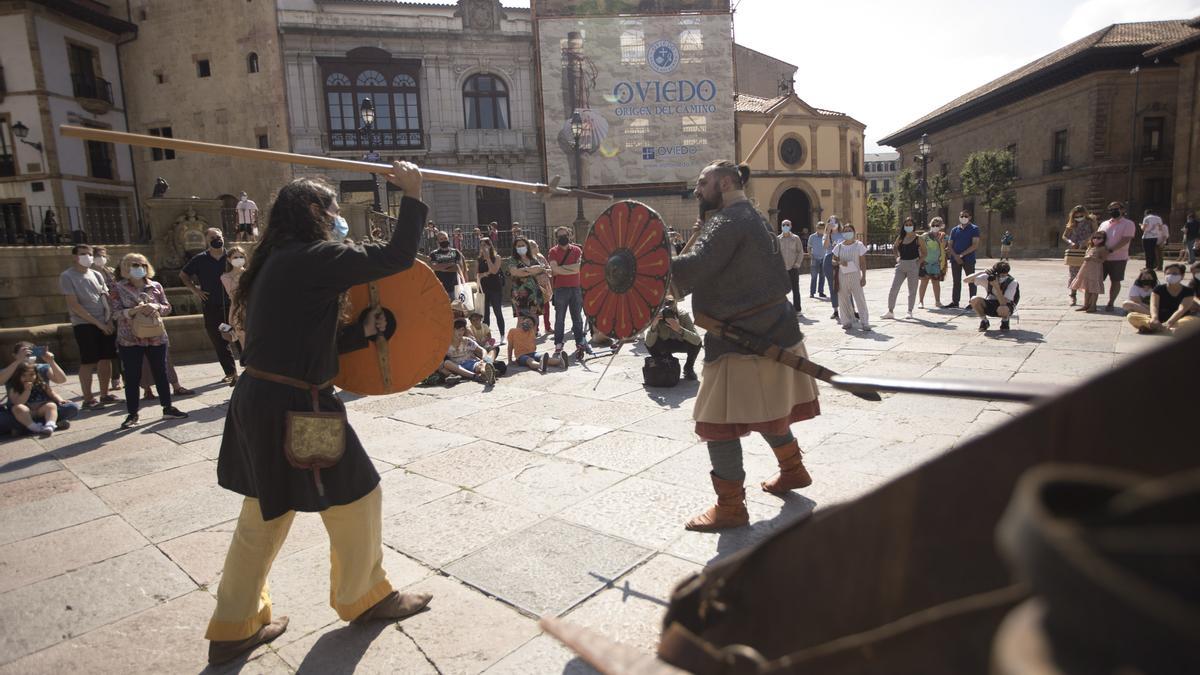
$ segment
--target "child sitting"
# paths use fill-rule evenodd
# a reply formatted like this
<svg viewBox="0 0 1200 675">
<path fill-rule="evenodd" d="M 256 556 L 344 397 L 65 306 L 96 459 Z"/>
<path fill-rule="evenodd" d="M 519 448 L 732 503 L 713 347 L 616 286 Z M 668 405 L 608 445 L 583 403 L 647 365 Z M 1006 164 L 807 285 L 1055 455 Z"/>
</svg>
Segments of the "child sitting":
<svg viewBox="0 0 1200 675">
<path fill-rule="evenodd" d="M 553 356 L 548 353 L 537 354 L 535 345 L 536 337 L 534 319 L 528 316 L 521 316 L 516 327 L 510 330 L 507 337 L 507 355 L 510 363 L 518 363 L 529 369 L 545 373 L 548 366 L 562 366 L 565 370 L 569 365 L 569 355 L 564 352 L 557 356 Z M 518 355 L 514 362 L 514 354 Z"/>
<path fill-rule="evenodd" d="M 1107 246 L 1107 235 L 1105 231 L 1101 230 L 1093 233 L 1082 264 L 1074 280 L 1070 283 L 1069 288 L 1073 291 L 1085 291 L 1085 303 L 1075 311 L 1095 312 L 1098 297 L 1104 290 L 1103 282 L 1104 272 L 1104 264 L 1108 257 L 1109 253 Z"/>
<path fill-rule="evenodd" d="M 488 386 L 495 385 L 496 373 L 491 358 L 486 355 L 482 347 L 473 339 L 466 336 L 468 321 L 462 318 L 455 318 L 453 325 L 453 337 L 441 369 L 442 374 L 456 375 L 475 380 Z"/>
<path fill-rule="evenodd" d="M 1129 289 L 1129 299 L 1121 306 L 1126 312 L 1133 313 L 1150 314 L 1150 297 L 1158 283 L 1157 275 L 1154 270 L 1146 268 L 1140 271 L 1137 279 Z"/>
<path fill-rule="evenodd" d="M 56 394 L 48 382 L 42 379 L 35 365 L 26 360 L 18 363 L 6 383 L 7 402 L 6 406 L 15 420 L 33 433 L 45 436 L 51 435 L 58 428 L 58 407 L 67 403 L 64 399 Z M 68 426 L 64 420 L 63 429 Z M 42 422 L 35 421 L 40 418 Z"/>
</svg>

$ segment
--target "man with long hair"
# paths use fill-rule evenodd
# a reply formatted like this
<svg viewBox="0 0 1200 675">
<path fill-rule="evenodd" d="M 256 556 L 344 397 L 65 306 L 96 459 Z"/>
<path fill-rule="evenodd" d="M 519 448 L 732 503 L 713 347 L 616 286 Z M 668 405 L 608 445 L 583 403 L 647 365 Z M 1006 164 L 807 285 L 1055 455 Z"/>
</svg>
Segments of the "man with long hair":
<svg viewBox="0 0 1200 675">
<path fill-rule="evenodd" d="M 338 370 L 338 353 L 364 347 L 380 329 L 382 314 L 370 311 L 362 320 L 344 325 L 350 287 L 393 275 L 413 265 L 428 207 L 421 202 L 421 173 L 414 164 L 396 162 L 388 179 L 404 193 L 393 237 L 388 243 L 343 244 L 348 228 L 340 215 L 335 190 L 322 182 L 302 177 L 282 187 L 269 215 L 269 225 L 236 289 L 234 311 L 247 338 L 242 352 L 245 371 L 231 396 L 217 470 L 220 485 L 245 497 L 217 593 L 217 604 L 207 630 L 210 664 L 227 662 L 284 633 L 287 617 L 273 618 L 267 576 L 297 511 L 320 513 L 331 542 L 331 604 L 343 620 L 357 623 L 406 617 L 423 609 L 431 599 L 428 594 L 403 594 L 393 590 L 382 567 L 380 478 L 353 430 L 345 425 L 343 456 L 332 466 L 315 471 L 293 467 L 284 451 L 288 412 L 346 412 L 330 384 Z"/>
</svg>

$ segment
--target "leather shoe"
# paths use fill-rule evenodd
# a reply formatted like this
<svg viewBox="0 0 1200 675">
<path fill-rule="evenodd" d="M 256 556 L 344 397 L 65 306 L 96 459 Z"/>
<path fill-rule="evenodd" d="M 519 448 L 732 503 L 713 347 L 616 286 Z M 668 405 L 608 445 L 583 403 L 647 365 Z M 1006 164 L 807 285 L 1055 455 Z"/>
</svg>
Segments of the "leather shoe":
<svg viewBox="0 0 1200 675">
<path fill-rule="evenodd" d="M 244 654 L 248 653 L 260 645 L 268 643 L 285 633 L 289 620 L 285 615 L 263 626 L 253 635 L 242 640 L 228 641 L 210 641 L 208 660 L 209 665 L 217 665 L 231 661 Z"/>
<path fill-rule="evenodd" d="M 361 624 L 376 620 L 392 620 L 404 618 L 419 612 L 427 606 L 433 595 L 426 593 L 401 593 L 393 590 L 389 595 L 351 621 L 352 624 Z"/>
</svg>

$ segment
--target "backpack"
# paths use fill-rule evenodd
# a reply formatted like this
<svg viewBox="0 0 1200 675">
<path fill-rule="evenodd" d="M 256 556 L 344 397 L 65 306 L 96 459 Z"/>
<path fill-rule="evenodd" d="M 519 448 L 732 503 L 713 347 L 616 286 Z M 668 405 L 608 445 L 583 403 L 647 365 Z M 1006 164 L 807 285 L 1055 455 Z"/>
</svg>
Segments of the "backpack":
<svg viewBox="0 0 1200 675">
<path fill-rule="evenodd" d="M 1015 308 L 1018 304 L 1020 299 L 1020 288 L 1018 284 L 1012 303 Z M 1015 280 L 1010 274 L 1008 281 L 1001 284 L 1001 290 L 1005 292 L 1009 286 Z"/>
<path fill-rule="evenodd" d="M 652 387 L 674 387 L 679 383 L 681 369 L 679 359 L 669 355 L 646 357 L 644 361 L 643 376 L 645 385 Z"/>
</svg>

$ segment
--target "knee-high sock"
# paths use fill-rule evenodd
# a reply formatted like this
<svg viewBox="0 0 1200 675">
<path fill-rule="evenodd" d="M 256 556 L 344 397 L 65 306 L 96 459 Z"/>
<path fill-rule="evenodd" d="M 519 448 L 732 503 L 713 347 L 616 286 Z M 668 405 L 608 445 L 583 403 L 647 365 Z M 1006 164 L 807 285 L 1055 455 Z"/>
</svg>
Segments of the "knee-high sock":
<svg viewBox="0 0 1200 675">
<path fill-rule="evenodd" d="M 707 445 L 712 466 L 712 472 L 719 478 L 726 480 L 742 482 L 745 480 L 741 444 L 739 439 L 723 441 L 709 441 Z"/>
</svg>

